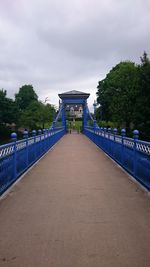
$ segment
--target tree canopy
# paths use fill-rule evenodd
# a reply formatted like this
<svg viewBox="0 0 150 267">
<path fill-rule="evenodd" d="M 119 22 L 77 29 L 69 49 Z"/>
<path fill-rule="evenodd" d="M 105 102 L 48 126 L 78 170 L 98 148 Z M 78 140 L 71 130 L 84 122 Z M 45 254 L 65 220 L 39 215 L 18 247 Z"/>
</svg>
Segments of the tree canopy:
<svg viewBox="0 0 150 267">
<path fill-rule="evenodd" d="M 44 103 L 38 100 L 38 97 L 34 90 L 34 89 L 32 85 L 23 85 L 19 90 L 19 92 L 15 94 L 15 100 L 9 98 L 8 99 L 6 90 L 2 89 L 0 91 L 0 133 L 2 136 L 7 138 L 10 135 L 11 127 L 16 128 L 15 130 L 19 129 L 20 128 L 27 128 L 30 132 L 30 130 L 42 128 L 46 127 L 50 127 L 56 112 L 55 108 L 53 105 Z"/>
<path fill-rule="evenodd" d="M 142 137 L 147 139 L 149 138 L 150 124 L 150 67 L 150 62 L 147 55 L 145 51 L 141 58 L 141 62 L 138 66 L 133 62 L 127 61 L 121 62 L 114 67 L 106 76 L 106 78 L 98 82 L 97 90 L 97 101 L 100 105 L 100 107 L 97 111 L 97 117 L 101 120 L 111 121 L 116 123 L 120 127 L 126 127 L 128 132 L 133 128 L 138 128 L 141 132 Z"/>
<path fill-rule="evenodd" d="M 19 91 L 16 95 L 15 93 L 15 100 L 19 108 L 22 110 L 27 109 L 31 102 L 32 103 L 34 101 L 38 101 L 38 97 L 34 90 L 32 85 L 23 85 L 20 89 L 19 87 Z"/>
</svg>

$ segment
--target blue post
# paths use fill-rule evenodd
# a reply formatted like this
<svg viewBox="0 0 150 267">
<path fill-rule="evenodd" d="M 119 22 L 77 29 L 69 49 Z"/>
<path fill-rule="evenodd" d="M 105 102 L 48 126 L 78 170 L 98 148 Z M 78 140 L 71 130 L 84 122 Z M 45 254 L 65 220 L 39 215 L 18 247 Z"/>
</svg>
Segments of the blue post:
<svg viewBox="0 0 150 267">
<path fill-rule="evenodd" d="M 29 138 L 28 137 L 28 131 L 26 130 L 24 130 L 23 135 L 23 139 Z"/>
<path fill-rule="evenodd" d="M 56 121 L 54 120 L 52 124 L 52 128 L 54 129 L 56 125 Z"/>
<path fill-rule="evenodd" d="M 49 129 L 47 127 L 46 131 L 47 141 L 47 151 L 49 148 Z"/>
<path fill-rule="evenodd" d="M 40 128 L 38 131 L 38 135 L 41 135 L 42 134 L 42 130 Z"/>
<path fill-rule="evenodd" d="M 122 135 L 121 144 L 122 144 L 121 151 L 121 164 L 124 165 L 124 138 L 126 134 L 126 130 L 124 129 L 125 128 L 121 129 L 121 137 Z"/>
<path fill-rule="evenodd" d="M 62 125 L 65 129 L 65 133 L 66 131 L 66 124 L 65 111 L 65 105 L 62 101 Z"/>
<path fill-rule="evenodd" d="M 105 127 L 104 128 L 103 127 L 104 135 L 103 141 L 104 139 L 103 146 L 105 151 L 106 151 L 107 145 L 106 134 L 107 128 Z"/>
<path fill-rule="evenodd" d="M 23 133 L 23 138 L 26 139 L 26 167 L 28 167 L 29 162 L 28 161 L 29 157 L 28 152 L 28 132 L 26 129 Z"/>
<path fill-rule="evenodd" d="M 83 107 L 83 132 L 84 130 L 87 125 L 87 101 L 85 101 Z"/>
<path fill-rule="evenodd" d="M 110 139 L 111 129 L 112 128 L 108 128 L 108 139 Z"/>
<path fill-rule="evenodd" d="M 35 137 L 36 135 L 36 130 L 32 130 L 32 136 Z"/>
<path fill-rule="evenodd" d="M 95 100 L 93 104 L 94 110 L 94 124 L 93 122 L 94 131 L 95 133 L 96 127 L 96 105 L 97 105 Z"/>
<path fill-rule="evenodd" d="M 34 159 L 36 159 L 36 130 L 32 130 L 32 135 L 34 138 Z"/>
<path fill-rule="evenodd" d="M 111 139 L 110 141 L 111 128 L 108 128 L 108 141 L 107 139 L 108 145 L 108 153 L 112 154 L 111 153 Z"/>
<path fill-rule="evenodd" d="M 113 147 L 112 154 L 115 159 L 116 157 L 116 151 L 115 153 L 116 149 L 116 143 L 115 145 L 116 141 L 117 130 L 118 132 L 117 128 L 115 128 L 113 129 L 114 137 L 114 142 L 111 143 L 113 143 Z"/>
<path fill-rule="evenodd" d="M 46 150 L 46 131 L 47 130 L 43 129 L 44 139 L 44 150 Z"/>
<path fill-rule="evenodd" d="M 11 139 L 14 143 L 14 147 L 13 160 L 13 179 L 15 180 L 17 177 L 17 163 L 16 154 L 17 152 L 16 147 L 17 135 L 14 131 L 12 134 L 11 132 Z"/>
<path fill-rule="evenodd" d="M 113 133 L 114 131 L 114 141 L 115 143 L 117 132 L 118 130 L 116 129 L 118 128 L 114 128 Z"/>
<path fill-rule="evenodd" d="M 38 135 L 40 135 L 39 148 L 40 148 L 39 151 L 39 155 L 38 156 L 42 155 L 41 154 L 41 147 L 42 149 L 41 138 L 42 130 L 40 128 L 38 131 Z"/>
<path fill-rule="evenodd" d="M 137 162 L 137 157 L 136 144 L 139 137 L 139 131 L 138 130 L 134 130 L 133 133 L 134 145 L 134 149 L 133 147 L 134 151 L 133 166 L 133 174 L 135 178 L 136 176 Z"/>
<path fill-rule="evenodd" d="M 103 127 L 101 127 L 100 130 L 100 143 L 103 149 L 103 141 L 104 139 L 102 133 L 103 135 Z"/>
</svg>

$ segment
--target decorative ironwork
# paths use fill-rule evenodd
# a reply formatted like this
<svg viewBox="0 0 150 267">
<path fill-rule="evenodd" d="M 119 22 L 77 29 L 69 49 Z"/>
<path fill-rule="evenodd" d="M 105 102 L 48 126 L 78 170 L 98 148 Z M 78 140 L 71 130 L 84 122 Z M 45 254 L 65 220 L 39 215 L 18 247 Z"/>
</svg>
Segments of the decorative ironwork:
<svg viewBox="0 0 150 267">
<path fill-rule="evenodd" d="M 116 136 L 117 130 L 118 129 L 114 129 L 114 134 L 112 134 L 110 129 L 106 133 L 106 129 L 100 128 L 95 131 L 94 127 L 88 128 L 90 127 L 85 127 L 84 130 L 85 135 L 86 135 L 98 146 L 102 149 L 111 157 L 125 169 L 132 175 L 143 185 L 150 190 L 150 143 L 139 140 L 138 141 L 139 132 L 136 130 L 133 131 L 133 139 L 131 138 L 125 137 L 126 132 L 124 128 L 121 131 L 121 136 L 117 135 Z"/>
<path fill-rule="evenodd" d="M 48 132 L 37 136 L 35 136 L 36 133 L 34 132 L 34 137 L 32 137 L 28 138 L 28 132 L 24 133 L 24 139 L 18 141 L 14 140 L 16 139 L 16 135 L 14 132 L 12 135 L 13 142 L 9 144 L 7 144 L 0 146 L 0 195 L 26 170 L 27 169 L 36 161 L 47 151 L 65 134 L 65 130 L 64 127 L 52 128 L 46 131 Z"/>
</svg>

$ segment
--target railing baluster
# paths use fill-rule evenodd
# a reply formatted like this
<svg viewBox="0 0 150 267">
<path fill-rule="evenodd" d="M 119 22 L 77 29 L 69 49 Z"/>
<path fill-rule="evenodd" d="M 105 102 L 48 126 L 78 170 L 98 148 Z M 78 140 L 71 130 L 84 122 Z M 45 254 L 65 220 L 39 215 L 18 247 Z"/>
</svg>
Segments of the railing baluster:
<svg viewBox="0 0 150 267">
<path fill-rule="evenodd" d="M 42 135 L 41 134 L 41 130 L 38 131 L 39 134 L 36 138 L 36 132 L 34 129 L 32 132 L 32 137 L 28 139 L 28 131 L 25 130 L 23 133 L 23 139 L 18 141 L 16 141 L 17 137 L 16 133 L 12 133 L 11 136 L 13 142 L 9 144 L 7 144 L 0 146 L 0 181 L 2 181 L 0 184 L 0 194 L 2 194 L 13 182 L 15 180 L 32 164 L 38 159 L 54 144 L 65 134 L 65 130 L 64 127 L 59 127 L 61 128 L 49 129 L 47 133 L 44 134 L 44 140 Z M 33 153 L 34 155 L 32 156 L 28 153 Z M 37 137 L 41 139 L 38 141 Z M 33 137 L 34 139 L 34 144 L 33 141 Z M 4 171 L 5 168 L 5 173 Z"/>
<path fill-rule="evenodd" d="M 11 139 L 14 143 L 13 159 L 13 179 L 15 180 L 17 176 L 17 169 L 16 154 L 17 152 L 16 147 L 17 135 L 15 132 L 11 134 Z"/>
<path fill-rule="evenodd" d="M 125 137 L 126 133 L 126 130 L 124 129 L 121 130 L 121 136 L 117 135 L 117 130 L 115 127 L 114 132 L 114 136 L 110 133 L 110 129 L 108 129 L 108 133 L 106 132 L 106 128 L 99 128 L 101 135 L 97 135 L 97 130 L 95 133 L 95 128 L 89 127 L 85 127 L 84 129 L 84 133 L 101 148 L 115 160 L 141 183 L 147 188 L 150 189 L 150 142 L 146 142 L 138 140 L 139 132 L 138 130 L 134 130 L 133 133 L 134 134 L 133 139 L 131 138 Z"/>
</svg>

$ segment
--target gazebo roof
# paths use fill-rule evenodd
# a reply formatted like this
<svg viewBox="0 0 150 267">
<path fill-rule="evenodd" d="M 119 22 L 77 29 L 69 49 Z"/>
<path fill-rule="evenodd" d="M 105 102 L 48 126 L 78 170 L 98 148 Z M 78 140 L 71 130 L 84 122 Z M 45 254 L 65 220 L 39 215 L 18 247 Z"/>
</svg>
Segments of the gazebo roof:
<svg viewBox="0 0 150 267">
<path fill-rule="evenodd" d="M 87 99 L 90 95 L 91 94 L 87 93 L 75 90 L 70 91 L 66 92 L 65 92 L 61 94 L 58 94 L 61 99 L 66 98 L 82 98 Z"/>
</svg>

